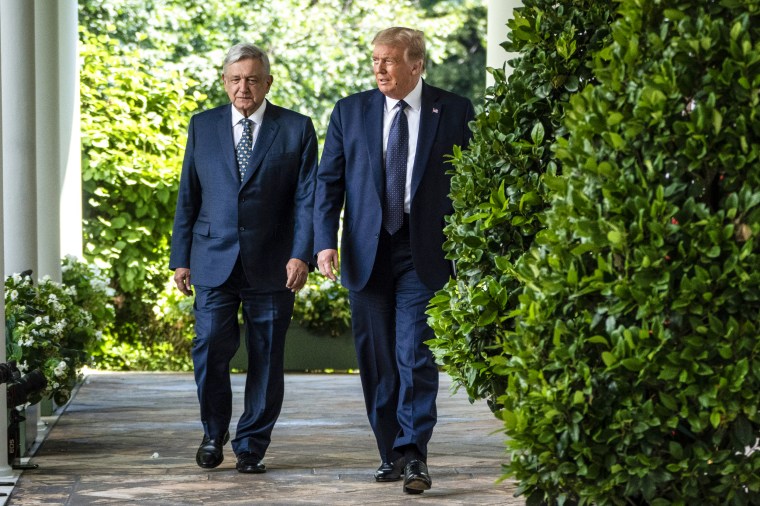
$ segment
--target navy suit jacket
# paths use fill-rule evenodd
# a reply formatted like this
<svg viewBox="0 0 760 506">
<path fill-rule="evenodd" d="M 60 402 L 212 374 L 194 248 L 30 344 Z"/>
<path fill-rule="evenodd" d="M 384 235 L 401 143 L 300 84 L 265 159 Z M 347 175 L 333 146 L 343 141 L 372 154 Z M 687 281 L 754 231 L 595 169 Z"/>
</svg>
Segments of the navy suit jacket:
<svg viewBox="0 0 760 506">
<path fill-rule="evenodd" d="M 317 177 L 316 201 L 314 210 L 315 252 L 336 248 L 341 208 L 345 207 L 340 253 L 342 284 L 351 290 L 362 290 L 368 281 L 375 261 L 382 224 L 382 204 L 384 189 L 383 132 L 383 116 L 385 97 L 379 90 L 375 89 L 350 96 L 339 101 L 332 112 Z M 448 155 L 452 154 L 454 145 L 467 146 L 472 134 L 468 124 L 474 117 L 474 110 L 470 100 L 423 83 L 419 134 L 411 185 L 410 232 L 412 259 L 419 278 L 430 289 L 439 290 L 454 272 L 443 251 L 445 216 L 452 212 Z"/>
<path fill-rule="evenodd" d="M 290 258 L 297 258 L 311 264 L 313 259 L 313 233 L 312 222 L 314 187 L 317 163 L 317 142 L 312 120 L 306 116 L 274 105 L 268 102 L 258 136 L 254 145 L 250 167 L 241 184 L 235 154 L 230 104 L 196 114 L 191 118 L 181 177 L 171 245 L 170 268 L 190 267 L 191 283 L 215 288 L 227 280 L 239 255 L 249 282 L 254 289 L 262 291 L 286 290 L 286 265 Z"/>
</svg>

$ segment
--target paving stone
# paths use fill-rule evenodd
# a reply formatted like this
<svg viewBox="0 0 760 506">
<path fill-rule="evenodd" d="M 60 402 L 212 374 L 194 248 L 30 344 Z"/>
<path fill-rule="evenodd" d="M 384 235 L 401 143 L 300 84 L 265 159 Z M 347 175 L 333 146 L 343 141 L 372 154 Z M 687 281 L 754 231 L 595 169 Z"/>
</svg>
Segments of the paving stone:
<svg viewBox="0 0 760 506">
<path fill-rule="evenodd" d="M 414 497 L 403 493 L 401 483 L 376 483 L 372 475 L 380 462 L 364 409 L 359 377 L 353 374 L 287 374 L 284 406 L 265 459 L 267 474 L 244 475 L 235 471 L 235 460 L 229 444 L 225 448 L 225 460 L 217 469 L 205 470 L 195 465 L 195 452 L 202 436 L 194 381 L 191 373 L 90 372 L 70 403 L 53 416 L 42 418 L 48 425 L 45 440 L 36 446 L 30 462 L 40 467 L 21 473 L 7 505 L 139 505 L 143 506 L 206 505 L 384 505 L 404 504 L 525 506 L 524 500 L 513 497 L 515 484 L 509 481 L 497 482 L 506 459 L 502 427 L 483 402 L 470 403 L 464 393 L 451 393 L 451 380 L 442 373 L 438 402 L 439 421 L 429 448 L 429 465 L 434 488 Z M 233 421 L 242 413 L 243 375 L 233 374 Z"/>
</svg>

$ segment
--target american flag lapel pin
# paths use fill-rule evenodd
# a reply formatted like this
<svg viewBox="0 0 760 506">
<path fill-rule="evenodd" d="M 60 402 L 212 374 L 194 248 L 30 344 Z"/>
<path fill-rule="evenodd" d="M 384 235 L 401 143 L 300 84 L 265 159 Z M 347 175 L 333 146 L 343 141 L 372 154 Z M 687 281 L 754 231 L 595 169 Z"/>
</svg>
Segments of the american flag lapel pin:
<svg viewBox="0 0 760 506">
<path fill-rule="evenodd" d="M 435 107 L 432 110 L 433 114 L 437 114 L 439 113 L 439 109 Z"/>
</svg>

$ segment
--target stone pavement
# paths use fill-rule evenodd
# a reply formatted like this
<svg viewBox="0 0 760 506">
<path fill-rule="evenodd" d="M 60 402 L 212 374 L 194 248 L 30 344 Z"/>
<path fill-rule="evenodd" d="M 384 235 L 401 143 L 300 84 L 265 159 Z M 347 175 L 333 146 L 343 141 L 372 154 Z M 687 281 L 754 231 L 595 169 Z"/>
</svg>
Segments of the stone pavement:
<svg viewBox="0 0 760 506">
<path fill-rule="evenodd" d="M 235 472 L 235 460 L 229 444 L 225 447 L 225 461 L 217 469 L 205 470 L 195 466 L 195 452 L 202 436 L 192 373 L 90 372 L 71 402 L 54 416 L 41 419 L 48 424 L 45 441 L 35 447 L 30 462 L 39 465 L 39 469 L 22 471 L 7 505 L 231 505 L 254 504 L 371 505 L 375 504 L 490 505 L 524 506 L 525 501 L 513 497 L 515 485 L 510 481 L 496 482 L 501 475 L 500 466 L 505 460 L 502 425 L 481 401 L 471 405 L 463 392 L 451 394 L 449 376 L 442 374 L 438 405 L 439 421 L 429 448 L 429 465 L 434 488 L 416 497 L 402 493 L 401 482 L 377 484 L 371 475 L 380 463 L 364 410 L 359 377 L 352 374 L 286 374 L 285 402 L 265 461 L 268 471 L 262 475 L 246 475 Z M 233 375 L 234 421 L 240 415 L 244 376 L 237 374 Z"/>
</svg>

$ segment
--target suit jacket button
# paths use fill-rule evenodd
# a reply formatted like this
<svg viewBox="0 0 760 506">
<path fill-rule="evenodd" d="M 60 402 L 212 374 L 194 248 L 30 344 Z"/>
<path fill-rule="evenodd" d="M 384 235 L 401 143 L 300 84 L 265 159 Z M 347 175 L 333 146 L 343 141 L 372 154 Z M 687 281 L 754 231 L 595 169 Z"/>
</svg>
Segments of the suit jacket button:
<svg viewBox="0 0 760 506">
<path fill-rule="evenodd" d="M 239 227 L 240 232 L 241 231 L 244 231 L 245 229 L 245 227 Z"/>
</svg>

